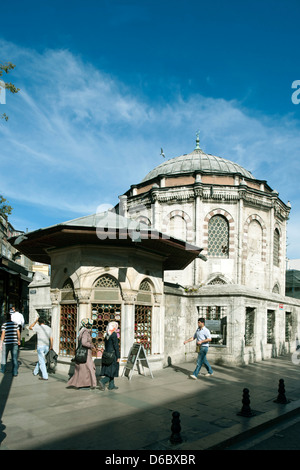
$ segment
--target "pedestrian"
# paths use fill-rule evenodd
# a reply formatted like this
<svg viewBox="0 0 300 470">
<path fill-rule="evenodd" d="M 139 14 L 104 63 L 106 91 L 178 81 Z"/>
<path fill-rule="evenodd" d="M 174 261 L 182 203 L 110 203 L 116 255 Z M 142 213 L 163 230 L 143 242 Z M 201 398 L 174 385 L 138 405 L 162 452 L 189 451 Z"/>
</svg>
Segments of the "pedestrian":
<svg viewBox="0 0 300 470">
<path fill-rule="evenodd" d="M 81 321 L 81 326 L 78 338 L 78 341 L 81 341 L 82 346 L 88 349 L 87 360 L 85 363 L 75 363 L 75 370 L 73 376 L 69 380 L 67 386 L 70 387 L 74 387 L 78 389 L 91 389 L 95 388 L 97 384 L 96 377 L 96 368 L 92 356 L 92 350 L 94 347 L 92 340 L 91 332 L 91 328 L 93 324 L 92 320 L 86 318 Z"/>
<path fill-rule="evenodd" d="M 202 317 L 198 319 L 198 328 L 195 333 L 194 336 L 184 341 L 184 345 L 185 344 L 196 339 L 196 344 L 200 346 L 200 349 L 198 353 L 197 363 L 195 371 L 190 376 L 192 379 L 196 380 L 199 373 L 202 365 L 204 365 L 208 373 L 204 375 L 213 376 L 213 371 L 206 357 L 211 339 L 211 335 L 209 330 L 205 326 L 205 319 Z"/>
<path fill-rule="evenodd" d="M 120 352 L 119 347 L 119 342 L 117 334 L 118 326 L 118 322 L 110 322 L 107 327 L 107 328 L 104 340 L 105 346 L 105 351 L 109 353 L 114 353 L 114 357 L 113 361 L 110 365 L 106 365 L 102 364 L 100 375 L 104 377 L 99 381 L 99 387 L 101 391 L 105 390 L 106 383 L 108 386 L 108 390 L 118 389 L 114 382 L 114 378 L 118 377 L 119 371 Z"/>
<path fill-rule="evenodd" d="M 7 321 L 2 325 L 1 342 L 2 351 L 1 366 L 1 372 L 5 374 L 7 360 L 9 351 L 11 353 L 12 363 L 12 375 L 16 377 L 18 374 L 18 347 L 20 344 L 20 332 L 17 324 L 11 320 L 11 315 L 9 312 L 7 315 Z"/>
<path fill-rule="evenodd" d="M 13 321 L 18 324 L 19 330 L 20 328 L 20 333 L 21 333 L 24 327 L 25 322 L 23 314 L 22 314 L 18 311 L 16 311 L 15 306 L 12 306 L 11 309 L 11 317 L 12 321 Z"/>
<path fill-rule="evenodd" d="M 33 375 L 36 376 L 41 372 L 42 376 L 38 378 L 41 380 L 48 380 L 48 373 L 46 365 L 46 356 L 49 350 L 49 349 L 53 349 L 53 342 L 52 331 L 50 327 L 45 324 L 45 319 L 42 317 L 38 317 L 29 327 L 29 329 L 37 333 L 37 347 L 38 361 L 33 372 Z"/>
</svg>

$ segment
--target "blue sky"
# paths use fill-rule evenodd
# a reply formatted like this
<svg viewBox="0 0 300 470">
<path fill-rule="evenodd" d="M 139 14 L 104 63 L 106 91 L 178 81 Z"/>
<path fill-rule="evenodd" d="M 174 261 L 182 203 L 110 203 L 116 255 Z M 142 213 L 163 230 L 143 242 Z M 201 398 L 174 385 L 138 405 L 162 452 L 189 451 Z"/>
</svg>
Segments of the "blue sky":
<svg viewBox="0 0 300 470">
<path fill-rule="evenodd" d="M 293 0 L 235 0 L 205 2 L 201 0 L 88 0 L 84 2 L 76 0 L 17 0 L 2 3 L 0 9 L 0 62 L 10 61 L 17 65 L 9 79 L 22 90 L 16 95 L 6 95 L 6 104 L 0 104 L 0 111 L 9 115 L 9 122 L 0 121 L 0 192 L 14 208 L 10 220 L 16 229 L 30 231 L 96 212 L 100 205 L 116 205 L 119 196 L 129 189 L 130 185 L 140 182 L 151 169 L 161 163 L 160 148 L 169 159 L 194 150 L 196 132 L 200 130 L 200 146 L 205 152 L 223 157 L 238 163 L 250 170 L 257 179 L 266 180 L 284 202 L 290 201 L 292 208 L 288 228 L 287 254 L 289 258 L 300 258 L 298 235 L 300 228 L 299 158 L 300 144 L 300 104 L 292 103 L 292 83 L 300 78 L 299 36 L 300 24 L 300 2 Z"/>
</svg>

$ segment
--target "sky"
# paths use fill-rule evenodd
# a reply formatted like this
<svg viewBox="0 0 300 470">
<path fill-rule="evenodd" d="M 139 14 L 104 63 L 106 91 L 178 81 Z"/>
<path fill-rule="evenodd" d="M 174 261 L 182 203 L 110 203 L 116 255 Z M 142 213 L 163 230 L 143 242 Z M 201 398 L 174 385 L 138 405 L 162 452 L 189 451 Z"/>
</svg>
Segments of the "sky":
<svg viewBox="0 0 300 470">
<path fill-rule="evenodd" d="M 17 95 L 6 93 L 5 103 L 0 104 L 0 112 L 9 115 L 9 121 L 0 120 L 0 192 L 14 209 L 9 219 L 16 230 L 31 231 L 97 212 L 101 208 L 111 207 L 118 203 L 118 197 L 143 179 L 150 170 L 164 161 L 160 153 L 162 147 L 167 160 L 190 152 L 195 148 L 196 132 L 200 131 L 200 147 L 206 152 L 238 163 L 278 192 L 281 200 L 292 205 L 288 226 L 287 255 L 291 260 L 300 258 L 299 232 L 300 227 L 299 157 L 300 153 L 300 0 L 216 0 L 210 2 L 199 0 L 39 0 L 16 0 L 0 4 L 0 63 L 11 62 L 17 66 L 6 79 L 21 89 Z"/>
</svg>

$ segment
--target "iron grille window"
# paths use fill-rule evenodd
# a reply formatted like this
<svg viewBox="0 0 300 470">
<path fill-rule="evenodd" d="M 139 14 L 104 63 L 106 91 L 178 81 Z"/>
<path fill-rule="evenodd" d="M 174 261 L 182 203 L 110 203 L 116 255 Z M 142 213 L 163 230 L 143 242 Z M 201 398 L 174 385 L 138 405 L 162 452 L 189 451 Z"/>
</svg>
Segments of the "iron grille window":
<svg viewBox="0 0 300 470">
<path fill-rule="evenodd" d="M 112 277 L 108 275 L 103 275 L 105 276 L 101 276 L 96 282 L 95 287 L 111 288 L 119 288 L 119 286 L 116 280 Z"/>
<path fill-rule="evenodd" d="M 217 215 L 212 217 L 209 221 L 208 226 L 208 256 L 217 257 L 228 258 L 229 250 L 229 228 L 227 220 L 223 216 Z"/>
<path fill-rule="evenodd" d="M 291 333 L 292 331 L 292 316 L 291 312 L 286 312 L 285 315 L 285 341 L 287 342 L 291 341 L 292 337 Z"/>
<path fill-rule="evenodd" d="M 151 293 L 151 288 L 150 284 L 147 280 L 143 280 L 145 281 L 142 281 L 140 285 L 139 290 L 146 291 L 150 291 Z"/>
<path fill-rule="evenodd" d="M 108 323 L 113 321 L 117 321 L 119 326 L 117 333 L 120 342 L 121 339 L 121 304 L 100 304 L 92 303 L 92 313 L 91 317 L 93 321 L 92 329 L 91 331 L 92 341 L 96 349 L 93 352 L 93 356 L 101 356 L 100 351 L 104 349 L 104 339 Z"/>
<path fill-rule="evenodd" d="M 274 344 L 275 340 L 275 311 L 268 310 L 267 315 L 267 343 L 270 344 Z"/>
<path fill-rule="evenodd" d="M 275 266 L 279 266 L 279 257 L 280 239 L 280 235 L 278 229 L 275 229 L 274 234 L 273 253 L 273 263 Z"/>
<path fill-rule="evenodd" d="M 222 285 L 226 284 L 226 283 L 223 279 L 218 276 L 216 277 L 207 284 L 210 285 Z"/>
<path fill-rule="evenodd" d="M 75 300 L 74 289 L 74 287 L 71 279 L 70 278 L 66 280 L 62 288 L 61 295 L 61 300 L 64 301 L 70 301 Z"/>
<path fill-rule="evenodd" d="M 211 334 L 212 340 L 210 344 L 213 345 L 225 346 L 227 338 L 227 307 L 221 306 L 197 306 L 199 317 L 205 318 L 205 325 L 209 330 Z"/>
<path fill-rule="evenodd" d="M 151 354 L 151 338 L 152 316 L 152 306 L 136 305 L 135 308 L 135 340 L 137 343 L 141 343 L 144 347 L 146 354 Z"/>
<path fill-rule="evenodd" d="M 248 307 L 246 308 L 245 321 L 245 346 L 250 346 L 253 344 L 254 334 L 254 329 L 255 313 L 255 309 L 253 308 Z"/>
<path fill-rule="evenodd" d="M 76 347 L 76 338 L 77 316 L 77 304 L 62 304 L 61 307 L 60 330 L 59 354 L 63 356 L 74 356 Z"/>
</svg>

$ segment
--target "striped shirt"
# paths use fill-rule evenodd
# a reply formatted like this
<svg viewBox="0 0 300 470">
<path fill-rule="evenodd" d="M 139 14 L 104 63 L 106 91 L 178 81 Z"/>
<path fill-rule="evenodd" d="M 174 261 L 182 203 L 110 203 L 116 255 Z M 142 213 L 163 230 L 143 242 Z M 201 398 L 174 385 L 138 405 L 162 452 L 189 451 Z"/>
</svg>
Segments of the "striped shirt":
<svg viewBox="0 0 300 470">
<path fill-rule="evenodd" d="M 12 321 L 8 321 L 2 325 L 2 331 L 5 331 L 5 335 L 3 343 L 6 344 L 12 344 L 17 343 L 18 345 L 18 337 L 17 333 L 18 329 L 18 324 Z"/>
</svg>

